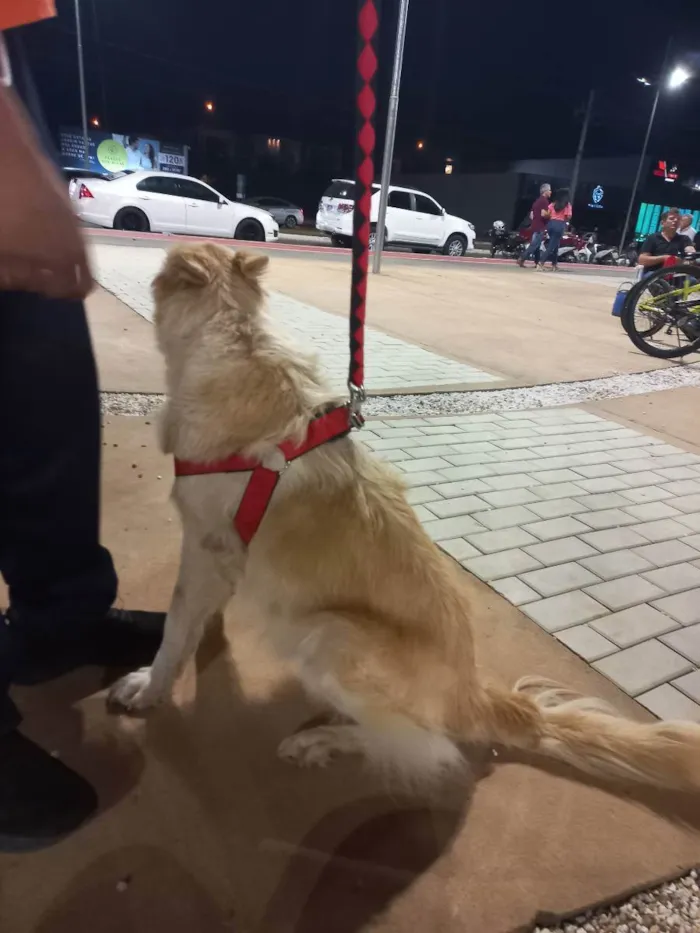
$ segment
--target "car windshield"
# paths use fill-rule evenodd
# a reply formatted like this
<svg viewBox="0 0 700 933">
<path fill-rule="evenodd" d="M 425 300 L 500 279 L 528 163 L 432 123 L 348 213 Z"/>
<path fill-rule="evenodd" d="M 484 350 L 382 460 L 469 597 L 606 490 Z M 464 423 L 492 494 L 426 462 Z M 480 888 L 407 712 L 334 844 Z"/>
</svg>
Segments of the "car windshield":
<svg viewBox="0 0 700 933">
<path fill-rule="evenodd" d="M 334 181 L 325 191 L 323 197 L 353 200 L 355 199 L 355 183 L 342 181 Z M 372 187 L 373 192 L 379 191 L 380 187 L 378 184 L 373 184 Z"/>
</svg>

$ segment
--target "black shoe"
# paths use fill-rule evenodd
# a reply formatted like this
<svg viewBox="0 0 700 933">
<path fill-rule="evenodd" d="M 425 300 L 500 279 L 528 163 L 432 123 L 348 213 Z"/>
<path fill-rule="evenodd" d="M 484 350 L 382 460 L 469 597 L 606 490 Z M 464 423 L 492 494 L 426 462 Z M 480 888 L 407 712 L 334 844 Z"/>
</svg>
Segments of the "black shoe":
<svg viewBox="0 0 700 933">
<path fill-rule="evenodd" d="M 522 258 L 518 258 L 516 261 L 518 266 L 522 268 L 524 268 L 525 264 L 525 260 Z"/>
<path fill-rule="evenodd" d="M 25 852 L 49 846 L 75 830 L 94 813 L 98 805 L 96 793 L 88 782 L 17 731 L 0 736 L 0 852 Z"/>
<path fill-rule="evenodd" d="M 47 681 L 63 675 L 76 668 L 88 665 L 134 669 L 151 664 L 161 643 L 166 613 L 111 609 L 101 622 L 93 623 L 77 642 L 57 643 L 51 646 L 32 645 L 27 648 L 27 653 L 31 660 L 18 671 L 13 678 L 14 683 L 27 686 Z M 21 624 L 11 608 L 7 613 L 8 624 Z"/>
</svg>

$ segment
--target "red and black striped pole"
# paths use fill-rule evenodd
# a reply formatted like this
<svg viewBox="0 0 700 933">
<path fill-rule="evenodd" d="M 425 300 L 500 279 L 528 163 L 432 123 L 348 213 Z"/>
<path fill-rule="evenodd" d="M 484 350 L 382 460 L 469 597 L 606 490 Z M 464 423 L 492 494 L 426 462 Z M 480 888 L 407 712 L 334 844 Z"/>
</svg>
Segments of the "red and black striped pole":
<svg viewBox="0 0 700 933">
<path fill-rule="evenodd" d="M 372 186 L 374 178 L 375 125 L 376 107 L 375 81 L 378 61 L 376 47 L 379 23 L 379 0 L 359 0 L 358 11 L 357 95 L 356 99 L 357 125 L 355 181 L 355 201 L 353 223 L 352 278 L 350 312 L 350 363 L 348 385 L 350 392 L 350 402 L 354 425 L 359 428 L 362 424 L 361 405 L 364 400 L 364 336 L 369 258 L 369 247 Z"/>
</svg>

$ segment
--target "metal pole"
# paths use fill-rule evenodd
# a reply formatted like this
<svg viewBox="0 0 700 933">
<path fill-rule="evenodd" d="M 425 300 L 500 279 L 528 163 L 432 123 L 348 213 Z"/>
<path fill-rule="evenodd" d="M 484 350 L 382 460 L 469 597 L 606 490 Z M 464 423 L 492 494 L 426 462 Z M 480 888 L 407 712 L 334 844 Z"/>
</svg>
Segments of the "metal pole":
<svg viewBox="0 0 700 933">
<path fill-rule="evenodd" d="M 89 169 L 89 151 L 88 128 L 87 116 L 83 54 L 79 0 L 75 0 L 75 9 L 77 48 L 79 72 L 79 79 L 81 103 L 84 152 L 84 168 Z"/>
<path fill-rule="evenodd" d="M 626 238 L 630 222 L 632 212 L 642 172 L 649 140 L 655 117 L 661 91 L 661 82 L 659 82 L 654 99 L 638 167 L 629 203 L 619 245 L 619 250 L 620 256 L 623 252 Z"/>
<path fill-rule="evenodd" d="M 573 205 L 580 172 L 580 167 L 592 111 L 595 94 L 595 90 L 591 89 L 589 93 L 588 101 L 580 136 L 578 147 L 576 155 L 570 187 L 570 201 Z"/>
<path fill-rule="evenodd" d="M 409 0 L 400 0 L 391 86 L 388 106 L 386 131 L 381 180 L 381 185 L 372 272 L 380 273 L 382 251 L 384 244 L 386 215 L 393 157 L 398 110 L 399 97 Z"/>
<path fill-rule="evenodd" d="M 649 140 L 654 121 L 663 83 L 666 78 L 667 68 L 674 36 L 669 36 L 666 47 L 661 72 L 657 84 L 657 88 L 652 107 L 638 167 L 627 211 L 619 246 L 619 254 L 623 253 L 626 238 L 640 180 Z"/>
</svg>

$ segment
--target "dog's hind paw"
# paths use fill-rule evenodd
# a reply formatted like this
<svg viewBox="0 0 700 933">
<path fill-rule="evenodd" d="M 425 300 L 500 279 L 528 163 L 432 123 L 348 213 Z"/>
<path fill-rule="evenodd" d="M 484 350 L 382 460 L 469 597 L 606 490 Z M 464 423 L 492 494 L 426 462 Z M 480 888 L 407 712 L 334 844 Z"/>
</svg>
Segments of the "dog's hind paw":
<svg viewBox="0 0 700 933">
<path fill-rule="evenodd" d="M 110 690 L 107 701 L 108 707 L 124 709 L 128 711 L 140 711 L 156 705 L 162 698 L 154 691 L 150 667 L 144 667 L 137 671 L 128 674 L 116 682 Z"/>
<path fill-rule="evenodd" d="M 342 726 L 323 726 L 299 732 L 283 740 L 278 749 L 278 756 L 284 760 L 302 767 L 325 767 L 338 753 L 350 753 L 360 751 L 355 726 L 340 725 Z"/>
</svg>

